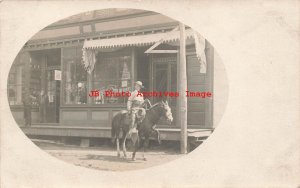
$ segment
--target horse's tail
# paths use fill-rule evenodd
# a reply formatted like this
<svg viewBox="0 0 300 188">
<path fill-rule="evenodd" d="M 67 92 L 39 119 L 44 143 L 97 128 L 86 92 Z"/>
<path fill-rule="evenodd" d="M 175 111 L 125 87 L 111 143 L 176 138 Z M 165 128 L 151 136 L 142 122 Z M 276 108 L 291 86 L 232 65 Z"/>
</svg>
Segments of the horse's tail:
<svg viewBox="0 0 300 188">
<path fill-rule="evenodd" d="M 116 134 L 114 129 L 112 127 L 111 132 L 111 141 L 114 145 L 116 138 Z"/>
<path fill-rule="evenodd" d="M 116 120 L 115 121 L 116 117 L 116 116 L 112 119 L 111 132 L 111 141 L 114 145 L 116 138 L 116 131 L 117 127 L 116 126 L 116 122 L 115 124 Z"/>
<path fill-rule="evenodd" d="M 123 116 L 125 112 L 121 111 L 115 115 L 112 120 L 111 131 L 111 142 L 114 144 L 117 137 L 119 137 L 120 132 L 121 128 L 122 120 L 122 116 Z"/>
</svg>

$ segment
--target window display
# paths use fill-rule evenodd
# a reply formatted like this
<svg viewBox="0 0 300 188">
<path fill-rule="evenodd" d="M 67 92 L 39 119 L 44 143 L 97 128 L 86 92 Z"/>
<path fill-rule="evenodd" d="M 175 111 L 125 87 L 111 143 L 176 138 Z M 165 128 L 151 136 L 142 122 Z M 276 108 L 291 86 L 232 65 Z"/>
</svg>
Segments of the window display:
<svg viewBox="0 0 300 188">
<path fill-rule="evenodd" d="M 89 75 L 84 68 L 82 61 L 82 48 L 80 47 L 73 48 L 67 48 L 63 50 L 63 89 L 64 91 L 63 96 L 64 104 L 76 104 L 80 105 L 85 104 L 125 104 L 127 100 L 127 97 L 122 97 L 106 96 L 104 91 L 122 92 L 126 92 L 131 90 L 131 57 L 129 52 L 115 53 L 103 53 L 99 52 L 97 53 L 95 66 L 93 72 Z M 89 97 L 89 93 L 93 90 L 98 90 L 100 94 L 96 97 Z"/>
<path fill-rule="evenodd" d="M 64 84 L 64 104 L 86 104 L 87 102 L 87 73 L 82 64 L 81 61 L 82 52 L 81 47 L 77 47 L 75 48 L 67 48 L 63 50 L 63 72 L 64 80 L 63 78 Z"/>
<path fill-rule="evenodd" d="M 22 105 L 22 73 L 23 67 L 22 65 L 18 65 L 16 66 L 12 66 L 12 68 L 11 68 L 8 80 L 8 96 L 9 104 L 12 105 Z"/>
<path fill-rule="evenodd" d="M 93 83 L 92 88 L 99 91 L 99 96 L 93 99 L 93 104 L 99 104 L 116 103 L 123 104 L 127 102 L 127 97 L 122 97 L 106 96 L 105 91 L 119 92 L 123 92 L 130 91 L 131 85 L 131 75 L 130 70 L 131 66 L 131 55 L 115 55 L 114 57 L 106 56 L 100 56 L 104 54 L 100 54 L 97 56 L 97 60 L 93 74 L 93 79 L 92 77 Z"/>
</svg>

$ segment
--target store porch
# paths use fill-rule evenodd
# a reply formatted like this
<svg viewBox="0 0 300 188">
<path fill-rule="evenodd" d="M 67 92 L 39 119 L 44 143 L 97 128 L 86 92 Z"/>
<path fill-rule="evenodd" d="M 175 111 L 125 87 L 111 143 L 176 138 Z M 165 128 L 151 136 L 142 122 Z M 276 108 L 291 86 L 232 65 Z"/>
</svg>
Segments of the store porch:
<svg viewBox="0 0 300 188">
<path fill-rule="evenodd" d="M 89 139 L 96 138 L 103 138 L 107 139 L 111 138 L 111 127 L 94 127 L 76 126 L 64 125 L 56 123 L 52 123 L 50 124 L 34 124 L 28 127 L 22 126 L 20 127 L 25 134 L 30 137 L 33 136 L 45 136 L 45 137 L 49 136 L 65 138 L 70 137 L 79 137 L 81 140 L 81 146 L 85 147 L 89 147 Z M 188 128 L 188 140 L 191 145 L 196 145 L 201 143 L 213 133 L 213 129 L 209 128 Z M 161 140 L 172 141 L 180 141 L 180 128 L 171 126 L 173 127 L 166 127 L 158 128 L 160 135 Z"/>
</svg>

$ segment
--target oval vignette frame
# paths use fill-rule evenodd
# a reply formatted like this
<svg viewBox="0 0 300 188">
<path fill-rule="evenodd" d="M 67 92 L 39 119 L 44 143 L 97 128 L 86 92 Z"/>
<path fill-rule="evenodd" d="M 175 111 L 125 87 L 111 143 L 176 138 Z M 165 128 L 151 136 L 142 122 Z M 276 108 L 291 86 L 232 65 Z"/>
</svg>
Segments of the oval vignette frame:
<svg viewBox="0 0 300 188">
<path fill-rule="evenodd" d="M 142 81 L 146 89 L 153 91 L 165 91 L 176 92 L 178 84 L 178 68 L 179 56 L 172 52 L 179 50 L 180 40 L 177 35 L 179 31 L 173 31 L 178 22 L 159 13 L 138 9 L 102 9 L 82 13 L 63 19 L 48 26 L 33 36 L 24 46 L 15 59 L 10 70 L 7 88 L 10 107 L 15 120 L 23 132 L 38 146 L 54 157 L 76 165 L 103 170 L 132 170 L 145 168 L 165 163 L 178 157 L 180 152 L 178 140 L 180 126 L 173 121 L 173 125 L 166 125 L 166 120 L 160 120 L 158 127 L 163 141 L 163 146 L 157 146 L 155 141 L 151 141 L 154 148 L 148 154 L 149 158 L 146 162 L 123 164 L 127 159 L 117 158 L 115 148 L 109 144 L 103 146 L 110 138 L 110 126 L 113 116 L 126 107 L 127 99 L 123 97 L 105 97 L 101 91 L 111 90 L 118 91 L 131 91 L 136 80 Z M 219 122 L 225 110 L 227 104 L 228 86 L 226 71 L 221 59 L 211 44 L 191 28 L 186 26 L 187 86 L 191 91 L 200 92 L 211 91 L 214 98 L 188 97 L 187 101 L 188 109 L 187 116 L 189 139 L 190 150 L 194 149 L 208 138 Z M 90 160 L 92 164 L 86 163 L 75 157 L 70 159 L 62 152 L 53 152 L 50 148 L 62 148 L 66 150 L 71 149 L 87 151 L 82 157 L 87 161 Z M 177 98 L 169 97 L 168 102 L 176 121 L 176 112 Z M 88 92 L 92 90 L 99 90 L 100 96 L 89 97 Z M 86 52 L 85 60 L 90 61 L 94 59 L 95 63 L 85 67 L 83 57 Z M 149 97 L 152 103 L 159 103 L 159 97 Z M 97 161 L 107 161 L 106 165 L 98 166 Z M 205 40 L 204 49 L 201 48 L 201 37 Z M 165 160 L 160 161 L 154 157 L 157 154 Z M 149 56 L 143 53 L 150 50 Z M 96 54 L 88 54 L 94 50 Z M 46 95 L 41 95 L 43 89 Z M 158 43 L 163 38 L 164 42 Z M 159 44 L 152 49 L 154 44 Z"/>
</svg>

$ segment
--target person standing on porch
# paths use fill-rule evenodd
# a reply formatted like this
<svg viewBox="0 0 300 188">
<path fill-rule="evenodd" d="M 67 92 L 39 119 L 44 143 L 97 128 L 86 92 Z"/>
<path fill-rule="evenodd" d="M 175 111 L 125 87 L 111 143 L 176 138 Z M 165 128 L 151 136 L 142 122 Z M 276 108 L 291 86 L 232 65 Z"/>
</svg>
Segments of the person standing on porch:
<svg viewBox="0 0 300 188">
<path fill-rule="evenodd" d="M 131 124 L 130 128 L 129 135 L 132 133 L 137 131 L 136 128 L 136 119 L 139 108 L 140 109 L 143 107 L 144 99 L 143 95 L 139 94 L 138 96 L 139 91 L 144 87 L 141 81 L 137 81 L 136 83 L 135 81 L 135 90 L 133 91 L 128 99 L 127 105 L 127 109 L 130 115 L 131 119 Z"/>
<path fill-rule="evenodd" d="M 31 126 L 31 112 L 33 100 L 36 100 L 36 96 L 35 98 L 31 92 L 30 92 L 28 88 L 26 88 L 25 91 L 24 97 L 23 97 L 24 113 L 25 126 Z"/>
<path fill-rule="evenodd" d="M 79 97 L 78 102 L 78 104 L 86 104 L 87 102 L 87 93 L 85 87 L 83 83 L 79 82 L 78 85 L 78 99 Z"/>
<path fill-rule="evenodd" d="M 45 90 L 41 90 L 41 92 L 39 98 L 39 109 L 40 119 L 40 123 L 45 123 L 46 121 L 46 106 L 47 106 L 49 101 L 48 98 L 47 94 L 43 91 Z"/>
</svg>

